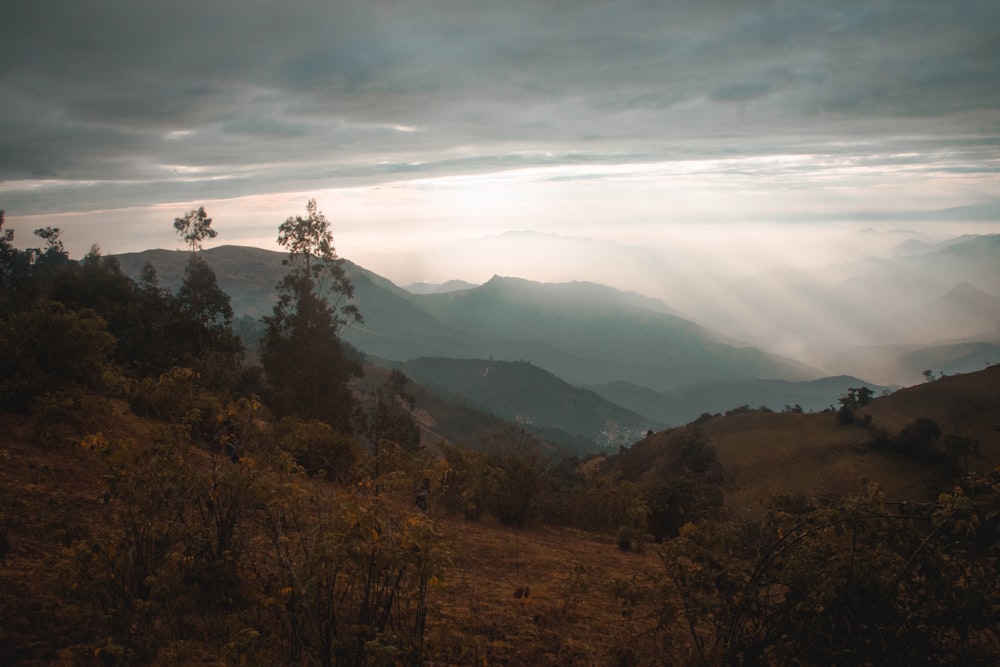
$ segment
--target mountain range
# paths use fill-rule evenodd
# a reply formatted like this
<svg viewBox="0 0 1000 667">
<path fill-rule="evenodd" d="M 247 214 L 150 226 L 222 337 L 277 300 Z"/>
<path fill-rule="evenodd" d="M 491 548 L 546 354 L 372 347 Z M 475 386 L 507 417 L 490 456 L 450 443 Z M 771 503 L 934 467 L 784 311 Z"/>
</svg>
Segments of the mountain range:
<svg viewBox="0 0 1000 667">
<path fill-rule="evenodd" d="M 576 281 L 545 283 L 497 275 L 479 286 L 466 283 L 419 284 L 407 289 L 350 261 L 344 264 L 365 322 L 345 329 L 343 339 L 385 367 L 403 365 L 409 376 L 472 407 L 609 445 L 617 432 L 684 423 L 705 412 L 719 412 L 745 405 L 779 410 L 796 405 L 807 411 L 827 409 L 850 387 L 867 386 L 879 394 L 891 385 L 870 380 L 903 377 L 920 381 L 925 367 L 947 373 L 976 369 L 1000 359 L 1000 335 L 997 331 L 1000 298 L 989 292 L 989 280 L 1000 277 L 1000 236 L 977 236 L 937 245 L 910 243 L 901 245 L 892 256 L 870 259 L 839 268 L 841 281 L 817 274 L 774 272 L 743 281 L 737 291 L 773 329 L 787 319 L 777 296 L 787 297 L 786 308 L 808 301 L 819 314 L 785 335 L 802 336 L 827 324 L 813 347 L 827 349 L 827 357 L 815 365 L 769 352 L 705 325 L 707 308 L 697 320 L 661 300 L 596 283 Z M 285 273 L 284 253 L 246 247 L 222 246 L 202 251 L 246 330 L 271 311 L 277 298 L 275 287 Z M 178 288 L 190 253 L 184 251 L 150 250 L 117 256 L 125 272 L 136 277 L 147 262 L 156 268 L 162 287 Z M 870 336 L 845 335 L 841 346 L 827 345 L 847 325 Z M 965 338 L 933 344 L 948 327 Z M 924 301 L 903 287 L 913 280 Z M 494 374 L 488 383 L 482 381 L 485 368 Z M 926 323 L 941 316 L 948 322 Z M 511 367 L 500 362 L 525 362 Z"/>
</svg>

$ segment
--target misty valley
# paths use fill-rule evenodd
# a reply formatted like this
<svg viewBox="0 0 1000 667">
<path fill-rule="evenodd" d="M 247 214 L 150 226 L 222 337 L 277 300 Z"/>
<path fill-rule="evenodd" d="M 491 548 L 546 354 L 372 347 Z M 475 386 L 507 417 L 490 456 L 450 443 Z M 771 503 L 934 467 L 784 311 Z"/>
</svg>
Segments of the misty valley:
<svg viewBox="0 0 1000 667">
<path fill-rule="evenodd" d="M 281 252 L 234 245 L 202 246 L 217 235 L 204 207 L 173 221 L 186 248 L 70 258 L 54 226 L 36 230 L 39 248 L 0 228 L 0 577 L 0 664 L 452 665 L 995 664 L 1000 652 L 1000 235 L 967 235 L 932 244 L 909 240 L 884 253 L 823 270 L 755 274 L 730 284 L 725 309 L 689 276 L 649 263 L 650 290 L 630 291 L 595 282 L 545 282 L 498 274 L 485 282 L 420 283 L 403 287 L 336 254 L 329 221 L 313 201 L 277 229 Z M 547 236 L 545 245 L 581 242 Z"/>
</svg>

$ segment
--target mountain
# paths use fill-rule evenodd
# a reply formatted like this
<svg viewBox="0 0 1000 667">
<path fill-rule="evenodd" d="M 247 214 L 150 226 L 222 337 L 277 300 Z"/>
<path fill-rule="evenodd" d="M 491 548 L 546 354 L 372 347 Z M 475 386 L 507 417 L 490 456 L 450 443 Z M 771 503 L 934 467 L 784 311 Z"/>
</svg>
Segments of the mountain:
<svg viewBox="0 0 1000 667">
<path fill-rule="evenodd" d="M 624 380 L 660 390 L 675 388 L 708 379 L 740 380 L 766 377 L 798 380 L 816 376 L 817 372 L 803 365 L 771 355 L 753 347 L 733 345 L 718 334 L 669 312 L 665 304 L 646 297 L 587 282 L 539 283 L 516 278 L 496 277 L 474 289 L 444 294 L 414 296 L 412 301 L 449 328 L 464 331 L 479 341 L 487 356 L 511 360 L 528 360 L 573 384 L 588 385 Z"/>
<path fill-rule="evenodd" d="M 863 386 L 872 390 L 875 395 L 890 391 L 892 387 L 875 385 L 858 378 L 849 376 L 833 376 L 815 380 L 796 382 L 780 380 L 756 380 L 741 382 L 700 382 L 684 388 L 661 392 L 623 382 L 587 387 L 608 400 L 662 423 L 677 425 L 692 421 L 704 413 L 721 413 L 745 406 L 754 409 L 762 407 L 778 412 L 797 405 L 805 412 L 820 411 L 836 405 L 838 400 L 850 388 Z"/>
<path fill-rule="evenodd" d="M 994 340 L 996 303 L 1000 281 L 1000 235 L 970 235 L 935 244 L 909 244 L 886 256 L 870 256 L 817 269 L 773 270 L 752 275 L 730 284 L 724 299 L 707 299 L 697 303 L 685 302 L 682 306 L 691 317 L 717 328 L 730 321 L 725 330 L 739 335 L 745 341 L 797 359 L 807 359 L 830 375 L 842 373 L 858 374 L 879 384 L 902 384 L 908 381 L 906 377 L 865 372 L 861 365 L 839 365 L 854 349 L 901 345 L 924 347 L 978 340 Z"/>
<path fill-rule="evenodd" d="M 577 386 L 625 380 L 660 390 L 684 386 L 702 380 L 748 380 L 762 377 L 798 380 L 817 376 L 817 372 L 801 364 L 740 345 L 673 313 L 665 303 L 631 292 L 624 292 L 592 283 L 542 283 L 498 276 L 479 287 L 441 294 L 412 295 L 381 276 L 347 261 L 344 267 L 355 288 L 354 301 L 364 316 L 364 324 L 349 326 L 343 333 L 344 339 L 368 355 L 386 360 L 406 361 L 420 357 L 489 358 L 512 361 L 527 360 Z M 221 288 L 231 295 L 235 314 L 256 317 L 270 313 L 276 298 L 274 287 L 288 269 L 281 264 L 285 253 L 230 246 L 223 246 L 202 251 L 202 256 L 215 270 Z M 146 261 L 154 265 L 164 286 L 177 289 L 190 254 L 184 251 L 154 250 L 118 256 L 125 272 L 137 277 Z"/>
<path fill-rule="evenodd" d="M 407 362 L 401 367 L 405 374 L 416 382 L 432 389 L 448 400 L 485 411 L 509 421 L 519 423 L 543 436 L 558 440 L 552 429 L 589 440 L 604 449 L 631 444 L 656 424 L 648 419 L 606 400 L 594 392 L 572 386 L 548 372 L 529 363 L 470 359 L 419 358 Z"/>
<path fill-rule="evenodd" d="M 636 290 L 668 304 L 673 314 L 758 348 L 815 366 L 853 347 L 907 344 L 927 346 L 956 341 L 959 325 L 948 317 L 925 317 L 911 325 L 908 313 L 934 312 L 934 303 L 964 282 L 991 297 L 1000 297 L 1000 234 L 970 234 L 929 242 L 913 231 L 846 233 L 832 229 L 808 234 L 783 229 L 774 247 L 739 243 L 739 236 L 706 239 L 682 234 L 669 248 L 640 247 L 594 239 L 527 232 L 514 232 L 462 241 L 424 253 L 403 253 L 372 256 L 373 268 L 396 275 L 412 266 L 446 267 L 456 275 L 481 277 L 486 266 L 494 273 L 525 277 L 549 283 L 565 283 L 582 278 L 623 291 Z M 979 322 L 975 310 L 961 306 L 960 320 Z M 824 373 L 831 375 L 849 371 L 823 364 Z M 896 377 L 868 378 L 883 384 L 899 383 Z M 982 209 L 984 215 L 996 214 L 994 207 Z"/>
<path fill-rule="evenodd" d="M 404 289 L 412 294 L 425 294 L 446 293 L 474 288 L 477 285 L 461 280 L 454 279 L 441 284 L 424 282 L 419 282 L 403 286 Z"/>
</svg>

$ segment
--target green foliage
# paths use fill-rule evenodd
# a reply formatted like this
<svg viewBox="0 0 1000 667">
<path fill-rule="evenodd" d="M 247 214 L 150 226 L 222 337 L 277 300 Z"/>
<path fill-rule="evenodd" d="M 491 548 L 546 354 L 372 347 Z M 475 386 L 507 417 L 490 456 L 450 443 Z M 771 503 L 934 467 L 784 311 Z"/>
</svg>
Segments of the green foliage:
<svg viewBox="0 0 1000 667">
<path fill-rule="evenodd" d="M 289 250 L 289 259 L 285 261 L 292 266 L 291 274 L 297 277 L 293 282 L 306 282 L 316 297 L 330 301 L 330 309 L 333 316 L 332 323 L 338 331 L 345 324 L 363 319 L 356 307 L 348 302 L 353 296 L 353 287 L 343 268 L 343 259 L 339 258 L 333 245 L 333 239 L 329 221 L 318 208 L 314 198 L 307 203 L 307 217 L 290 217 L 279 226 L 278 244 Z M 294 287 L 289 291 L 296 292 Z"/>
<path fill-rule="evenodd" d="M 652 511 L 646 501 L 635 497 L 626 509 L 623 522 L 618 530 L 617 539 L 618 548 L 622 551 L 633 551 L 639 553 L 643 551 L 645 543 L 649 538 L 650 522 Z"/>
<path fill-rule="evenodd" d="M 397 443 L 407 452 L 414 452 L 420 447 L 420 428 L 412 414 L 415 404 L 414 396 L 406 391 L 410 380 L 400 369 L 393 369 L 384 383 L 376 387 L 364 397 L 363 402 L 359 405 L 358 418 L 359 425 L 377 452 L 380 441 L 387 440 Z"/>
<path fill-rule="evenodd" d="M 114 349 L 114 359 L 132 376 L 156 376 L 174 366 L 184 366 L 196 369 L 217 389 L 234 380 L 243 357 L 242 343 L 231 333 L 226 316 L 229 298 L 219 291 L 210 268 L 206 274 L 198 268 L 190 277 L 189 294 L 192 300 L 188 305 L 158 286 L 154 270 L 144 270 L 141 282 L 136 284 L 124 274 L 116 257 L 103 257 L 95 246 L 80 263 L 69 262 L 59 268 L 44 285 L 50 297 L 72 309 L 91 309 L 106 321 L 108 330 L 119 341 Z M 203 266 L 199 259 L 191 261 L 194 267 Z"/>
<path fill-rule="evenodd" d="M 0 409 L 25 412 L 37 397 L 45 393 L 78 386 L 92 388 L 101 387 L 106 365 L 115 345 L 115 338 L 107 332 L 104 320 L 89 310 L 74 311 L 55 301 L 39 300 L 30 307 L 13 313 L 0 320 Z"/>
<path fill-rule="evenodd" d="M 183 451 L 175 441 L 166 441 L 156 446 L 143 448 L 133 441 L 96 435 L 84 440 L 83 445 L 99 457 L 106 469 L 106 486 L 103 498 L 112 508 L 115 530 L 107 539 L 76 544 L 79 569 L 77 588 L 89 601 L 98 605 L 97 611 L 107 620 L 109 630 L 133 651 L 148 652 L 151 646 L 126 632 L 133 625 L 145 632 L 151 632 L 163 610 L 163 597 L 171 586 L 170 575 L 182 534 L 182 509 L 193 484 L 184 461 Z"/>
<path fill-rule="evenodd" d="M 233 313 L 229 297 L 218 285 L 215 271 L 200 257 L 194 254 L 186 267 L 184 279 L 177 295 L 180 302 L 181 311 L 191 318 L 199 325 L 198 332 L 227 327 L 231 324 Z"/>
<path fill-rule="evenodd" d="M 278 244 L 289 249 L 291 269 L 279 285 L 279 299 L 271 316 L 264 318 L 266 332 L 261 343 L 261 360 L 269 388 L 269 402 L 277 414 L 324 420 L 338 427 L 347 428 L 354 409 L 353 400 L 346 383 L 360 372 L 359 365 L 347 356 L 339 337 L 340 329 L 350 321 L 361 321 L 360 313 L 353 304 L 346 303 L 353 295 L 353 288 L 333 247 L 329 220 L 317 209 L 315 200 L 310 200 L 307 207 L 309 215 L 288 218 L 279 228 Z"/>
<path fill-rule="evenodd" d="M 204 207 L 190 210 L 184 217 L 175 218 L 173 225 L 175 230 L 190 247 L 193 253 L 197 252 L 206 238 L 211 239 L 217 236 L 217 231 L 211 228 L 212 219 L 208 217 Z"/>
<path fill-rule="evenodd" d="M 353 467 L 359 456 L 359 447 L 355 441 L 324 422 L 290 417 L 286 417 L 272 425 L 271 429 L 277 445 L 292 456 L 308 473 L 342 481 L 348 480 L 352 474 Z"/>
<path fill-rule="evenodd" d="M 650 510 L 649 525 L 653 537 L 658 540 L 677 535 L 682 527 L 686 524 L 714 517 L 722 506 L 723 496 L 721 488 L 703 477 L 690 472 L 682 472 L 668 477 L 646 489 L 646 501 Z"/>
<path fill-rule="evenodd" d="M 265 595 L 263 607 L 279 630 L 276 637 L 284 665 L 304 663 L 363 665 L 389 656 L 408 664 L 419 664 L 427 618 L 429 588 L 436 582 L 446 559 L 435 524 L 424 516 L 410 516 L 401 520 L 391 518 L 375 495 L 344 490 L 337 493 L 330 511 L 319 514 L 312 511 L 314 500 L 294 492 L 274 498 L 266 510 L 266 528 L 271 544 L 266 578 L 258 583 Z"/>
<path fill-rule="evenodd" d="M 536 449 L 515 443 L 501 449 L 495 449 L 487 455 L 486 463 L 490 468 L 493 512 L 503 525 L 522 526 L 526 525 L 536 509 L 536 500 L 541 490 L 541 484 L 546 463 Z"/>
<path fill-rule="evenodd" d="M 328 303 L 314 293 L 311 281 L 298 274 L 289 274 L 283 284 L 283 290 L 272 316 L 265 318 L 266 333 L 262 342 L 261 359 L 269 388 L 268 403 L 277 414 L 324 420 L 338 427 L 347 427 L 354 412 L 354 402 L 346 382 L 361 372 L 358 364 L 347 357 L 338 335 L 334 315 Z"/>
<path fill-rule="evenodd" d="M 949 458 L 952 467 L 958 470 L 960 461 L 967 472 L 969 468 L 969 456 L 981 456 L 981 450 L 979 441 L 973 438 L 950 434 L 945 437 L 941 443 L 942 448 Z"/>
<path fill-rule="evenodd" d="M 919 418 L 904 427 L 890 443 L 890 450 L 918 460 L 928 462 L 937 462 L 943 460 L 947 454 L 938 446 L 941 434 L 941 430 L 937 423 L 927 418 Z"/>
<path fill-rule="evenodd" d="M 131 384 L 128 397 L 130 406 L 136 414 L 153 417 L 161 421 L 184 426 L 203 443 L 212 442 L 218 430 L 218 415 L 223 411 L 223 401 L 220 396 L 204 386 L 197 372 L 190 368 L 174 367 L 157 377 L 144 378 Z"/>
<path fill-rule="evenodd" d="M 845 394 L 841 396 L 838 400 L 840 407 L 837 412 L 838 423 L 845 425 L 849 425 L 855 422 L 855 411 L 860 408 L 868 405 L 874 397 L 874 391 L 867 387 L 862 386 L 855 388 L 849 388 Z M 871 427 L 871 416 L 866 414 L 864 424 Z"/>
<path fill-rule="evenodd" d="M 193 636 L 236 660 L 254 655 L 263 664 L 398 664 L 420 664 L 428 618 L 430 596 L 449 560 L 436 525 L 425 514 L 399 515 L 374 494 L 372 485 L 334 487 L 314 482 L 260 448 L 235 463 L 218 454 L 208 455 L 187 445 L 183 429 L 163 429 L 154 445 L 143 446 L 131 440 L 101 435 L 85 438 L 84 445 L 105 468 L 104 506 L 109 510 L 105 529 L 72 543 L 76 564 L 70 586 L 75 600 L 94 613 L 90 622 L 102 640 L 94 654 L 116 663 L 201 661 L 185 652 L 182 644 Z M 320 428 L 318 424 L 287 424 L 289 440 Z M 252 404 L 231 406 L 229 418 L 235 421 Z"/>
<path fill-rule="evenodd" d="M 475 520 L 481 517 L 486 508 L 491 490 L 491 470 L 487 464 L 485 454 L 465 448 L 443 443 L 441 446 L 443 471 L 440 477 L 440 505 L 449 513 L 459 513 L 467 519 Z"/>
<path fill-rule="evenodd" d="M 65 444 L 74 443 L 87 434 L 99 431 L 107 427 L 113 420 L 112 408 L 106 398 L 79 387 L 71 387 L 41 394 L 35 398 L 30 407 L 30 425 L 36 442 L 49 445 L 61 442 Z"/>
<path fill-rule="evenodd" d="M 986 601 L 997 599 L 998 513 L 1000 506 L 1000 478 L 968 481 L 930 507 L 914 508 L 903 514 L 888 512 L 876 487 L 827 509 L 800 503 L 781 503 L 762 521 L 688 523 L 664 548 L 665 582 L 662 613 L 678 636 L 686 634 L 702 664 L 869 664 L 892 665 L 931 664 L 993 664 L 1000 655 L 1000 609 Z"/>
</svg>

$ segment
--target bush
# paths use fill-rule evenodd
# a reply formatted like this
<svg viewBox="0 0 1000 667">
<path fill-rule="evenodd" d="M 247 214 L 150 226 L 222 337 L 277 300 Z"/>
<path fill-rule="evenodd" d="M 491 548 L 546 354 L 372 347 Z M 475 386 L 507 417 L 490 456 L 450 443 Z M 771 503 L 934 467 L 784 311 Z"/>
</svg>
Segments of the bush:
<svg viewBox="0 0 1000 667">
<path fill-rule="evenodd" d="M 896 452 L 926 462 L 933 462 L 938 461 L 946 457 L 945 452 L 938 447 L 941 430 L 937 423 L 927 418 L 919 418 L 903 428 L 891 444 L 891 449 Z"/>
<path fill-rule="evenodd" d="M 205 388 L 201 383 L 199 374 L 190 368 L 175 367 L 154 378 L 145 378 L 133 384 L 129 393 L 129 403 L 132 410 L 139 415 L 151 417 L 168 423 L 184 425 L 190 428 L 192 436 L 204 444 L 213 443 L 218 433 L 218 415 L 223 411 L 223 402 L 221 397 Z"/>
<path fill-rule="evenodd" d="M 870 486 L 864 493 L 823 509 L 794 498 L 778 499 L 765 519 L 686 525 L 677 539 L 667 542 L 662 555 L 665 571 L 660 618 L 668 619 L 675 646 L 689 646 L 701 664 L 855 664 L 904 665 L 922 664 L 977 665 L 996 664 L 1000 656 L 1000 611 L 994 602 L 1000 595 L 995 571 L 997 547 L 1000 542 L 1000 476 L 987 480 L 963 480 L 953 493 L 942 495 L 935 504 L 901 516 L 887 510 L 878 489 Z M 690 662 L 690 656 L 677 652 L 676 662 Z"/>
<path fill-rule="evenodd" d="M 351 478 L 353 467 L 359 456 L 359 447 L 354 440 L 334 429 L 327 423 L 315 420 L 285 417 L 271 427 L 278 447 L 292 455 L 298 463 L 311 475 L 321 475 L 331 479 L 343 481 Z"/>
</svg>

